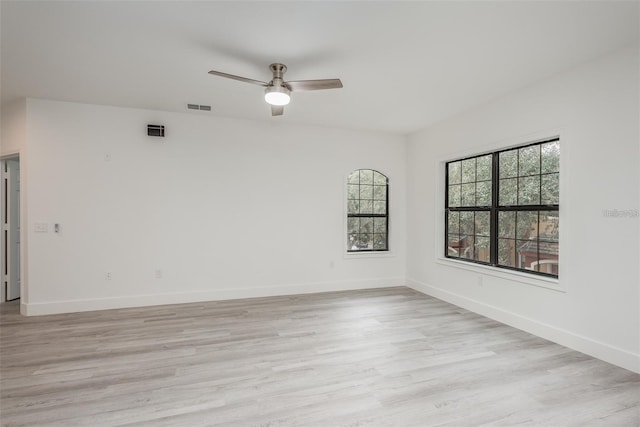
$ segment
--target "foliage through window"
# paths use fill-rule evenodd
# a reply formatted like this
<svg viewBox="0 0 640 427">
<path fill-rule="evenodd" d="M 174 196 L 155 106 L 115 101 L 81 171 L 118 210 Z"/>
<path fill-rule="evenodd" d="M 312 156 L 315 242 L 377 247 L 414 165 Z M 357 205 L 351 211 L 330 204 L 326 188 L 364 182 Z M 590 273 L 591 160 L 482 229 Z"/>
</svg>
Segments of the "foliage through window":
<svg viewBox="0 0 640 427">
<path fill-rule="evenodd" d="M 557 277 L 559 261 L 559 138 L 515 148 L 453 161 L 446 163 L 446 184 L 445 257 Z"/>
<path fill-rule="evenodd" d="M 380 172 L 368 169 L 361 169 L 352 172 L 348 178 L 348 190 L 347 239 L 347 247 L 349 252 L 377 251 L 388 251 L 388 178 Z"/>
</svg>

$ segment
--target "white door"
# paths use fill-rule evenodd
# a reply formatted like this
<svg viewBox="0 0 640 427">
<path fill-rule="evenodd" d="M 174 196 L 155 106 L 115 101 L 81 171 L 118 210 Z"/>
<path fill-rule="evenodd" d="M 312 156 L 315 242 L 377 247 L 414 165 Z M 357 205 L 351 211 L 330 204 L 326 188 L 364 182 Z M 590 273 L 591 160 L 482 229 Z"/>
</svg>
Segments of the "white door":
<svg viewBox="0 0 640 427">
<path fill-rule="evenodd" d="M 9 300 L 20 298 L 20 200 L 20 184 L 19 161 L 12 159 L 6 161 L 7 171 L 6 178 L 6 202 L 7 214 L 5 226 L 7 231 L 7 267 L 6 299 Z"/>
</svg>

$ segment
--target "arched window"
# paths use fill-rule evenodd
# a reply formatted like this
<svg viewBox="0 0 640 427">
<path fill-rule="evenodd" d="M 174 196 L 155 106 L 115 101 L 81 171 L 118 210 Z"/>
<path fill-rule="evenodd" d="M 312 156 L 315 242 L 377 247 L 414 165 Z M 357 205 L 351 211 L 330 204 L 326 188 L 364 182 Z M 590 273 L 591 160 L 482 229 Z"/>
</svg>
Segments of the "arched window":
<svg viewBox="0 0 640 427">
<path fill-rule="evenodd" d="M 348 178 L 347 246 L 348 252 L 381 251 L 388 251 L 388 234 L 389 226 L 388 203 L 388 178 L 383 174 L 377 171 L 369 169 L 360 169 L 352 172 Z"/>
</svg>

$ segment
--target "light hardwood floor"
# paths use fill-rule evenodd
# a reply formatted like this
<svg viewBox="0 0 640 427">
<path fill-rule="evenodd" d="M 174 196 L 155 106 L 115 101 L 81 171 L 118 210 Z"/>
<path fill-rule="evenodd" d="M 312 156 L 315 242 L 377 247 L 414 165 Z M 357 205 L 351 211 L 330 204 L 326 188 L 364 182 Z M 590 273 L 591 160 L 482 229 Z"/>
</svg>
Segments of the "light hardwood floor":
<svg viewBox="0 0 640 427">
<path fill-rule="evenodd" d="M 17 302 L 1 305 L 0 374 L 1 378 L 0 413 L 2 426 L 351 426 L 501 426 L 524 425 L 549 426 L 640 426 L 640 376 L 406 288 L 392 288 L 115 310 L 27 318 L 19 315 Z"/>
</svg>

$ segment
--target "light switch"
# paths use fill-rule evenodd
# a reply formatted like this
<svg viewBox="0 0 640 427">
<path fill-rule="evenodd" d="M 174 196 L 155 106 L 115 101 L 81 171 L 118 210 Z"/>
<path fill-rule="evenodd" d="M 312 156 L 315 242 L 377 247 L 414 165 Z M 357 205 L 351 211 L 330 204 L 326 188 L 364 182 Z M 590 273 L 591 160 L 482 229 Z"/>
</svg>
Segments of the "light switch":
<svg viewBox="0 0 640 427">
<path fill-rule="evenodd" d="M 47 233 L 48 231 L 48 223 L 43 223 L 37 222 L 39 223 L 35 223 L 35 232 L 40 233 Z"/>
</svg>

